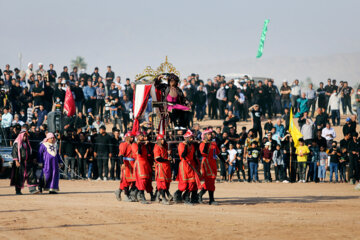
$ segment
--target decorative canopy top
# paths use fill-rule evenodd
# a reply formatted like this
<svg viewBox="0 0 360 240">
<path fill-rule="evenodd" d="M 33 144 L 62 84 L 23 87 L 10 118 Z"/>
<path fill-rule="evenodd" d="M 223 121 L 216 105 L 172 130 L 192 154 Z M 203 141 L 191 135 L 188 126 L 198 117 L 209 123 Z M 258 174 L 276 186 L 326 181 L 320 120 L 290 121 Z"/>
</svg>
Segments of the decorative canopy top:
<svg viewBox="0 0 360 240">
<path fill-rule="evenodd" d="M 148 66 L 144 69 L 142 73 L 136 75 L 135 78 L 135 82 L 142 83 L 150 83 L 155 77 L 155 76 L 159 75 L 163 73 L 172 73 L 176 75 L 180 78 L 180 72 L 176 70 L 176 69 L 172 64 L 168 62 L 168 58 L 166 55 L 165 62 L 161 63 L 157 70 L 153 70 L 150 66 Z"/>
</svg>

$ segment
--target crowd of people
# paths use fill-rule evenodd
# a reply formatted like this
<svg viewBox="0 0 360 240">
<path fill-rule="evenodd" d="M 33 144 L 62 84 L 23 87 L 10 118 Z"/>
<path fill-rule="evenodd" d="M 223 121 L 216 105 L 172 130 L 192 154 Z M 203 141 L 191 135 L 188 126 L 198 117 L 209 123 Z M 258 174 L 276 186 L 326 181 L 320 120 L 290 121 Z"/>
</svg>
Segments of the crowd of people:
<svg viewBox="0 0 360 240">
<path fill-rule="evenodd" d="M 44 163 L 39 154 L 44 151 L 42 145 L 48 141 L 58 149 L 59 156 L 56 161 L 60 164 L 61 177 L 67 179 L 121 180 L 121 184 L 116 196 L 119 200 L 123 191 L 128 201 L 140 200 L 145 203 L 144 190 L 150 192 L 153 199 L 174 199 L 179 202 L 182 198 L 187 202 L 201 202 L 202 195 L 208 190 L 211 203 L 215 202 L 213 197 L 214 183 L 218 168 L 220 173 L 220 181 L 234 181 L 233 176 L 235 172 L 239 181 L 259 182 L 258 169 L 261 165 L 264 173 L 263 181 L 299 182 L 314 181 L 347 182 L 356 183 L 360 177 L 360 142 L 356 130 L 358 117 L 353 114 L 352 95 L 355 94 L 356 113 L 360 115 L 360 87 L 355 90 L 342 80 L 338 86 L 336 80 L 329 79 L 326 87 L 322 82 L 316 91 L 311 83 L 305 90 L 301 88 L 297 79 L 291 85 L 285 80 L 279 90 L 272 79 L 256 82 L 246 76 L 241 81 L 229 80 L 220 75 L 203 82 L 197 74 L 192 74 L 177 85 L 189 108 L 188 117 L 182 127 L 172 131 L 168 131 L 166 136 L 158 137 L 149 124 L 149 114 L 153 111 L 150 103 L 146 109 L 139 135 L 124 134 L 132 127 L 133 114 L 132 109 L 135 84 L 128 79 L 123 84 L 120 76 L 116 76 L 109 65 L 103 78 L 96 67 L 91 75 L 74 67 L 70 73 L 67 67 L 58 75 L 52 63 L 46 71 L 42 63 L 38 63 L 38 69 L 33 69 L 33 64 L 29 63 L 25 72 L 18 69 L 11 70 L 8 64 L 0 73 L 0 97 L 1 145 L 20 149 L 18 145 L 26 142 L 31 150 L 26 159 L 31 162 L 39 162 L 33 166 L 44 170 Z M 71 89 L 76 104 L 76 116 L 65 120 L 64 131 L 55 131 L 53 137 L 48 136 L 49 121 L 48 114 L 53 111 L 63 112 L 66 88 Z M 135 155 L 150 155 L 141 159 L 150 163 L 149 167 L 139 166 L 150 181 L 139 181 L 127 167 L 132 169 L 131 161 L 124 158 L 135 159 L 121 153 L 121 144 L 127 141 L 131 146 L 135 142 L 141 145 L 146 141 L 144 153 L 135 151 Z M 21 168 L 30 175 L 14 185 L 18 194 L 25 180 L 29 186 L 34 186 L 34 180 L 43 189 L 52 189 L 51 192 L 57 192 L 57 187 L 45 186 L 47 182 L 40 184 L 43 174 L 36 174 L 29 170 L 30 164 Z M 181 174 L 185 167 L 191 173 L 191 184 L 183 181 L 175 195 L 171 196 L 168 183 L 172 180 L 188 179 Z M 303 137 L 294 141 L 289 133 L 290 121 L 290 111 L 293 111 Z M 210 119 L 219 119 L 223 121 L 222 127 L 207 126 L 203 129 L 194 120 L 203 121 L 206 115 Z M 340 113 L 346 115 L 350 113 L 343 127 L 343 137 L 337 136 L 333 126 L 340 125 Z M 158 194 L 152 192 L 151 181 L 153 174 L 167 181 L 157 181 Z M 253 123 L 252 129 L 240 128 L 241 122 L 247 122 L 251 116 Z M 196 185 L 196 176 L 205 176 L 205 186 Z M 186 154 L 192 155 L 193 165 L 186 166 Z M 27 141 L 17 140 L 20 135 L 25 133 Z M 15 164 L 14 176 L 20 172 L 15 169 L 25 160 Z M 326 169 L 330 170 L 330 177 L 326 180 Z M 109 124 L 112 128 L 111 133 L 105 131 Z M 209 167 L 201 168 L 207 160 Z M 156 144 L 148 139 L 157 139 Z M 155 151 L 155 146 L 160 146 L 160 150 Z M 30 192 L 38 192 L 33 187 Z M 19 156 L 20 152 L 12 151 Z M 176 119 L 181 122 L 181 116 Z M 179 142 L 183 143 L 181 150 Z M 156 171 L 151 171 L 154 165 Z M 262 124 L 266 117 L 266 123 Z M 184 148 L 186 153 L 183 157 Z"/>
</svg>

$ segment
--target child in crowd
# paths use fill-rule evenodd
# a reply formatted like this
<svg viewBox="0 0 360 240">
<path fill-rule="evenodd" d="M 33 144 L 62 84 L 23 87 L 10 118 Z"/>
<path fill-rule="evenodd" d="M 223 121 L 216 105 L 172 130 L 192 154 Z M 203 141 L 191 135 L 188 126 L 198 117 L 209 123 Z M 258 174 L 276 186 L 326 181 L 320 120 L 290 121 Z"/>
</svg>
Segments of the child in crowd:
<svg viewBox="0 0 360 240">
<path fill-rule="evenodd" d="M 117 101 L 116 99 L 112 99 L 110 102 L 110 106 L 111 106 L 110 108 L 111 112 L 111 116 L 112 116 L 114 120 L 117 115 Z"/>
<path fill-rule="evenodd" d="M 253 141 L 251 144 L 251 146 L 248 150 L 247 152 L 248 154 L 248 159 L 250 170 L 250 183 L 251 181 L 256 182 L 260 182 L 258 179 L 258 164 L 260 156 L 260 152 L 257 146 L 257 141 Z"/>
<path fill-rule="evenodd" d="M 309 147 L 310 151 L 311 161 L 309 164 L 309 168 L 307 177 L 307 181 L 310 181 L 308 180 L 315 182 L 317 178 L 317 164 L 319 160 L 319 156 L 320 150 L 315 140 L 312 140 L 311 146 Z"/>
<path fill-rule="evenodd" d="M 243 181 L 245 181 L 246 178 L 245 177 L 244 164 L 243 160 L 244 154 L 244 149 L 242 145 L 238 142 L 236 145 L 236 149 L 237 153 L 236 158 L 237 158 L 236 165 L 237 176 L 239 181 L 241 181 L 240 174 L 239 172 L 241 172 L 243 177 Z"/>
<path fill-rule="evenodd" d="M 229 152 L 227 163 L 228 161 L 229 166 L 228 168 L 229 182 L 232 182 L 232 178 L 235 171 L 236 165 L 236 158 L 237 152 L 234 148 L 233 144 L 230 144 L 229 147 L 228 154 Z"/>
<path fill-rule="evenodd" d="M 349 161 L 348 152 L 346 147 L 343 147 L 341 150 L 341 154 L 339 159 L 339 163 L 340 181 L 341 183 L 345 182 L 345 183 L 347 182 L 346 177 L 346 166 Z"/>
<path fill-rule="evenodd" d="M 63 104 L 63 103 L 59 97 L 57 97 L 55 101 L 55 111 L 60 112 L 62 112 Z"/>
<path fill-rule="evenodd" d="M 320 149 L 318 165 L 318 175 L 320 182 L 324 182 L 325 181 L 326 173 L 326 169 L 328 158 L 328 156 L 325 150 L 325 147 L 323 146 L 321 146 Z"/>
<path fill-rule="evenodd" d="M 281 151 L 281 145 L 277 143 L 275 151 L 273 152 L 272 159 L 274 164 L 275 170 L 276 182 L 282 181 L 282 182 L 286 183 L 290 182 L 285 179 L 284 156 L 282 149 Z"/>
<path fill-rule="evenodd" d="M 110 121 L 110 115 L 111 103 L 109 99 L 110 98 L 105 98 L 105 113 L 104 117 L 105 123 L 109 123 Z"/>
<path fill-rule="evenodd" d="M 337 147 L 337 142 L 335 141 L 332 142 L 332 147 L 329 151 L 328 153 L 329 157 L 330 165 L 330 172 L 329 181 L 332 182 L 332 178 L 334 172 L 335 174 L 335 182 L 338 182 L 338 171 L 339 159 L 341 155 L 341 154 Z"/>
<path fill-rule="evenodd" d="M 300 138 L 299 141 L 299 145 L 296 149 L 296 150 L 295 154 L 297 155 L 297 159 L 299 174 L 299 182 L 305 183 L 307 181 L 305 180 L 306 174 L 306 170 L 308 155 L 310 152 L 309 148 L 305 145 L 304 139 Z"/>
<path fill-rule="evenodd" d="M 272 181 L 270 172 L 271 160 L 272 158 L 271 143 L 266 141 L 265 146 L 262 150 L 261 154 L 263 162 L 264 170 L 264 178 L 265 182 L 270 182 Z"/>
<path fill-rule="evenodd" d="M 220 160 L 219 158 L 220 164 L 220 170 L 221 180 L 224 181 L 226 180 L 226 162 L 228 159 L 229 154 L 227 150 L 226 151 L 226 147 L 225 145 L 221 145 Z"/>
</svg>

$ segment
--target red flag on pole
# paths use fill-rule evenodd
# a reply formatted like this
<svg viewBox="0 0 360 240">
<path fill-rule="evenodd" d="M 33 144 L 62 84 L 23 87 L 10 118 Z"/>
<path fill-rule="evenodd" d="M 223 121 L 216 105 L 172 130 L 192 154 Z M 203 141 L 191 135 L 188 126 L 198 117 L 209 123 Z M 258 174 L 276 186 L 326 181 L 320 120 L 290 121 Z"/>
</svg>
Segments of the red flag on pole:
<svg viewBox="0 0 360 240">
<path fill-rule="evenodd" d="M 70 117 L 74 115 L 75 115 L 76 111 L 75 102 L 73 95 L 69 87 L 66 90 L 66 92 L 64 104 L 64 112 L 66 112 L 67 116 Z"/>
</svg>

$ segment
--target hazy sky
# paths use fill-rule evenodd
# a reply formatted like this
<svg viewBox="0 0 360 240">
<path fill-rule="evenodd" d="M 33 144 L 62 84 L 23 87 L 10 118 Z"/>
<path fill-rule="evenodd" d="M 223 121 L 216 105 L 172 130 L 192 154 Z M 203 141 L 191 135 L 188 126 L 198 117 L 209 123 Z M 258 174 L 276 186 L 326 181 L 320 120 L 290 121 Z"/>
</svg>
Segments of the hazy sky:
<svg viewBox="0 0 360 240">
<path fill-rule="evenodd" d="M 270 19 L 263 57 L 257 61 L 282 57 L 307 56 L 326 56 L 331 54 L 360 52 L 360 31 L 357 23 L 360 6 L 360 1 L 356 0 L 343 1 L 329 0 L 275 1 L 239 1 L 186 0 L 176 1 L 167 0 L 119 1 L 94 0 L 60 1 L 8 1 L 0 0 L 0 27 L 1 31 L 0 46 L 0 69 L 8 62 L 12 67 L 19 66 L 18 53 L 21 52 L 23 57 L 23 68 L 30 61 L 35 63 L 42 62 L 47 66 L 52 61 L 59 72 L 64 65 L 70 65 L 70 60 L 82 55 L 88 64 L 88 72 L 92 72 L 94 67 L 98 66 L 102 75 L 106 65 L 112 65 L 116 75 L 133 78 L 148 65 L 156 68 L 168 54 L 170 60 L 180 71 L 182 76 L 197 71 L 196 66 L 235 61 L 243 59 L 255 59 L 264 20 Z M 211 71 L 200 72 L 203 78 L 207 78 L 214 73 L 223 71 L 220 67 Z"/>
</svg>

